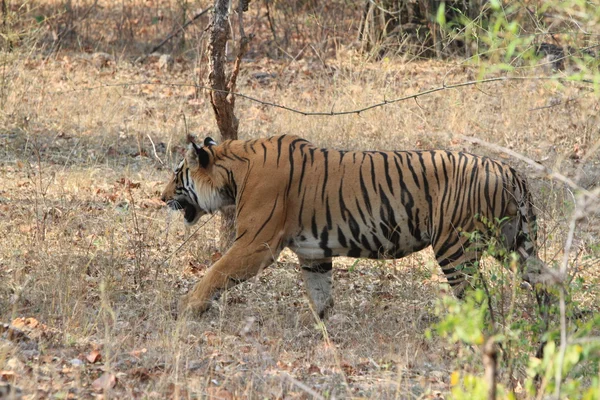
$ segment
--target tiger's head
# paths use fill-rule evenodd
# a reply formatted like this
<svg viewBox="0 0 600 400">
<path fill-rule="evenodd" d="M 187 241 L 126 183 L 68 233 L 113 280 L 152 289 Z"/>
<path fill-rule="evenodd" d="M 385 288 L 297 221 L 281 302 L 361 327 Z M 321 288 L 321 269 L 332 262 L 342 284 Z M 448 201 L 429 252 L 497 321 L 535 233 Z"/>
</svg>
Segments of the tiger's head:
<svg viewBox="0 0 600 400">
<path fill-rule="evenodd" d="M 210 147 L 217 145 L 213 138 L 207 137 L 204 141 L 203 146 L 199 146 L 194 142 L 192 137 L 188 137 L 188 146 L 184 158 L 176 168 L 172 177 L 163 192 L 161 198 L 171 210 L 181 210 L 184 215 L 184 221 L 187 226 L 194 225 L 205 214 L 215 212 L 225 205 L 226 201 L 218 181 L 213 176 L 214 154 Z"/>
</svg>

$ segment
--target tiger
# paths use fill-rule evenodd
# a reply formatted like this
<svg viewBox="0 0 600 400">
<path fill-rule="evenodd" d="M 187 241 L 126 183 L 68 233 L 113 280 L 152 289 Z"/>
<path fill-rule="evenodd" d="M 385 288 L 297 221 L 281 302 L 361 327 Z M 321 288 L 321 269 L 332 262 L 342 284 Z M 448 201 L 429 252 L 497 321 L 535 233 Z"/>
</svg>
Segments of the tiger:
<svg viewBox="0 0 600 400">
<path fill-rule="evenodd" d="M 229 249 L 206 272 L 189 293 L 181 297 L 177 313 L 202 314 L 222 292 L 254 276 L 278 259 L 280 252 L 287 247 L 297 255 L 310 305 L 322 319 L 334 304 L 332 293 L 332 259 L 339 256 L 374 259 L 399 259 L 432 245 L 436 259 L 455 295 L 462 299 L 484 251 L 469 244 L 475 232 L 490 240 L 495 231 L 505 248 L 517 256 L 524 281 L 529 282 L 531 277 L 525 265 L 539 265 L 536 242 L 536 217 L 526 180 L 511 166 L 493 159 L 464 152 L 440 150 L 388 151 L 350 151 L 318 147 L 297 135 L 283 135 L 251 140 L 228 140 L 218 145 L 210 136 L 199 145 L 189 138 L 184 158 L 176 168 L 161 197 L 169 208 L 182 211 L 186 226 L 195 225 L 203 215 L 233 207 L 235 218 L 235 239 Z"/>
</svg>

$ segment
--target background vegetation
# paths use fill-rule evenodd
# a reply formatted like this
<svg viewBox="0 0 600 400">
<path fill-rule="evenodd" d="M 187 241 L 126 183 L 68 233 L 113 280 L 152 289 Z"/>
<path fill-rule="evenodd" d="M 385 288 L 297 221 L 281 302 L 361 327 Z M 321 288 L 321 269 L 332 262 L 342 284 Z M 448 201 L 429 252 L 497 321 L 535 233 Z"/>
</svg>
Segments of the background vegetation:
<svg viewBox="0 0 600 400">
<path fill-rule="evenodd" d="M 533 398 L 554 395 L 564 398 L 600 398 L 599 310 L 600 256 L 598 198 L 600 182 L 600 119 L 598 57 L 600 10 L 598 3 L 575 1 L 488 2 L 473 16 L 436 3 L 422 23 L 437 30 L 435 42 L 425 30 L 416 42 L 405 29 L 367 40 L 359 35 L 367 3 L 344 1 L 253 1 L 245 15 L 246 31 L 254 35 L 238 81 L 237 91 L 265 102 L 307 112 L 350 111 L 445 86 L 489 78 L 503 79 L 438 91 L 355 114 L 308 116 L 238 96 L 236 111 L 242 139 L 293 132 L 319 145 L 351 149 L 453 149 L 491 156 L 511 163 L 529 178 L 540 222 L 540 255 L 551 267 L 568 272 L 554 290 L 565 295 L 566 317 L 575 307 L 590 312 L 578 321 L 561 321 L 559 307 L 553 308 L 547 336 L 532 292 L 519 288 L 517 276 L 488 257 L 481 263 L 485 285 L 466 303 L 453 302 L 430 250 L 392 262 L 338 259 L 334 275 L 336 308 L 324 325 L 312 321 L 293 254 L 284 252 L 277 263 L 254 280 L 229 291 L 200 321 L 172 320 L 171 306 L 218 257 L 218 217 L 207 218 L 198 229 L 185 231 L 180 216 L 164 211 L 158 197 L 185 145 L 185 133 L 218 136 L 209 101 L 201 88 L 208 71 L 205 51 L 211 14 L 206 12 L 154 52 L 155 47 L 212 4 L 205 1 L 169 0 L 61 0 L 26 2 L 3 0 L 0 15 L 0 346 L 0 392 L 26 398 L 86 398 L 94 396 L 121 398 L 353 398 L 480 398 L 488 396 L 484 371 L 485 343 L 498 343 L 497 379 L 499 397 Z M 532 358 L 542 338 L 549 343 L 543 360 Z M 483 299 L 491 293 L 492 313 Z"/>
</svg>

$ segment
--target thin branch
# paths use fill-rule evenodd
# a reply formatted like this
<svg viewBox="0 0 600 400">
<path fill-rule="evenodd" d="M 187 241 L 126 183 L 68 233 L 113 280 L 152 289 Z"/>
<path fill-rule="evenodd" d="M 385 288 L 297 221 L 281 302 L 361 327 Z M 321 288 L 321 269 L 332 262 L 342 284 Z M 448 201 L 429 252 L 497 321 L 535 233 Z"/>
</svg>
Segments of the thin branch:
<svg viewBox="0 0 600 400">
<path fill-rule="evenodd" d="M 560 344 L 555 377 L 555 398 L 560 399 L 562 377 L 562 373 L 567 344 L 567 327 L 566 314 L 565 293 L 565 289 L 563 285 L 559 285 L 559 290 L 560 329 Z M 582 218 L 585 205 L 578 201 L 578 207 L 573 211 L 571 220 L 569 225 L 569 229 L 565 245 L 563 260 L 560 271 L 562 276 L 567 276 L 570 252 L 573 242 L 574 234 L 578 220 Z"/>
<path fill-rule="evenodd" d="M 176 36 L 184 30 L 192 23 L 198 19 L 212 9 L 212 7 L 208 7 L 198 13 L 191 19 L 175 30 L 169 35 L 160 43 L 154 47 L 151 51 L 140 59 L 145 59 L 151 54 L 158 50 L 174 37 Z"/>
<path fill-rule="evenodd" d="M 573 189 L 588 196 L 594 196 L 593 193 L 580 186 L 575 182 L 569 178 L 525 156 L 505 147 L 490 143 L 477 138 L 460 135 L 463 140 L 478 144 L 502 152 L 527 163 L 538 171 L 549 176 L 550 177 L 567 185 Z"/>
<path fill-rule="evenodd" d="M 248 4 L 244 0 L 240 0 L 239 3 L 237 12 L 240 37 L 240 43 L 234 66 L 227 85 L 227 89 L 231 95 L 229 100 L 233 108 L 235 101 L 235 91 L 237 79 L 240 71 L 241 62 L 243 57 L 247 51 L 249 44 L 254 35 L 246 36 L 243 27 L 243 13 L 247 8 Z"/>
<path fill-rule="evenodd" d="M 206 86 L 194 84 L 180 83 L 159 83 L 150 81 L 146 81 L 127 83 L 105 84 L 85 88 L 62 91 L 49 92 L 49 94 L 63 94 L 87 90 L 89 91 L 102 88 L 111 87 L 124 87 L 140 85 L 158 85 L 176 87 L 193 87 L 218 93 L 231 94 L 260 104 L 306 116 L 335 116 L 350 115 L 354 114 L 359 115 L 364 112 L 391 104 L 408 100 L 445 90 L 495 82 L 518 81 L 543 81 L 570 82 L 596 84 L 596 82 L 587 79 L 581 80 L 574 80 L 557 77 L 542 77 L 536 76 L 514 77 L 504 76 L 506 77 L 500 77 L 469 81 L 446 85 L 390 100 L 386 100 L 358 109 L 335 112 L 317 112 L 302 110 L 280 104 L 269 102 L 238 92 L 213 88 Z"/>
</svg>

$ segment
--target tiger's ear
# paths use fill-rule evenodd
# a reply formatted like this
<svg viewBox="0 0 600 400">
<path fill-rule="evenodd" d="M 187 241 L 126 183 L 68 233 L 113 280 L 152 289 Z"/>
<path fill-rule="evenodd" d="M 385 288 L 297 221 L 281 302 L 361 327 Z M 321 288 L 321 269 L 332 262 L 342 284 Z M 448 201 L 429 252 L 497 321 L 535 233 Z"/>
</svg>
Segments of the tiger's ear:
<svg viewBox="0 0 600 400">
<path fill-rule="evenodd" d="M 212 138 L 210 137 L 206 137 L 204 141 L 204 146 L 208 147 L 209 146 L 215 146 L 217 145 L 216 141 Z"/>
<path fill-rule="evenodd" d="M 210 154 L 205 150 L 201 147 L 199 147 L 193 142 L 188 143 L 188 148 L 186 152 L 185 158 L 189 167 L 192 168 L 196 168 L 200 167 L 205 168 L 209 165 L 210 161 Z"/>
</svg>

